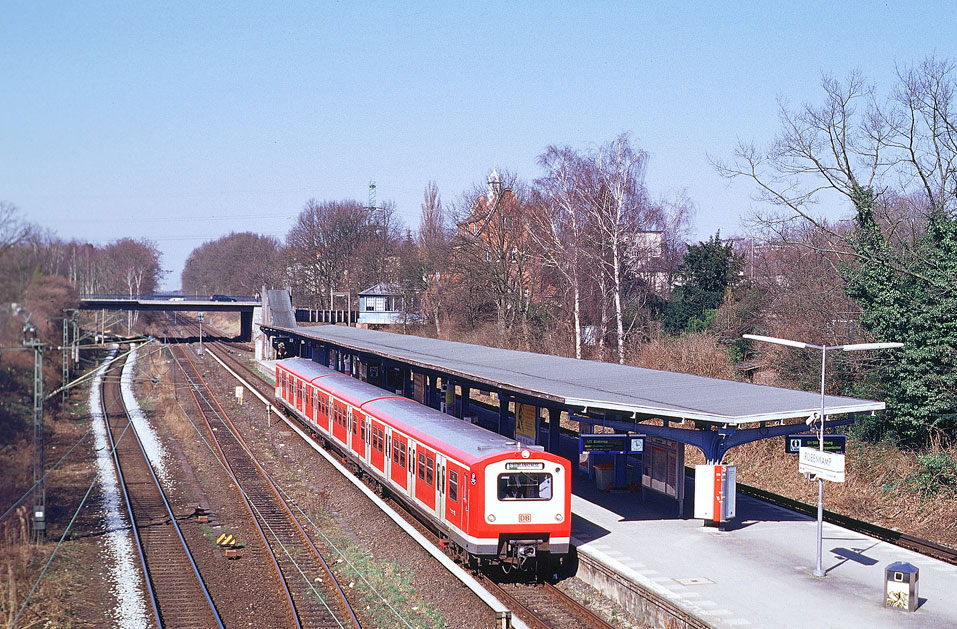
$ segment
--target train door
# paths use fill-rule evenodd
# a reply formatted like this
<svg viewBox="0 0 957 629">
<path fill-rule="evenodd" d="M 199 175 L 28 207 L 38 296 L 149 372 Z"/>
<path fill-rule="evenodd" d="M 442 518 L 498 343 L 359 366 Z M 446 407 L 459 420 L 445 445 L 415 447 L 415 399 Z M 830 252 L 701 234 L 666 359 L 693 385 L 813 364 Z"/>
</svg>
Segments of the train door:
<svg viewBox="0 0 957 629">
<path fill-rule="evenodd" d="M 417 449 L 416 444 L 412 441 L 410 439 L 408 443 L 407 472 L 407 493 L 414 498 L 417 485 L 416 478 L 416 459 Z"/>
<path fill-rule="evenodd" d="M 386 451 L 385 444 L 386 439 L 383 425 L 376 421 L 370 419 L 371 423 L 370 458 L 369 459 L 371 464 L 377 469 L 384 472 L 385 470 Z"/>
<path fill-rule="evenodd" d="M 364 456 L 367 461 L 371 461 L 372 449 L 375 444 L 376 439 L 372 432 L 372 421 L 367 415 L 364 420 L 365 426 L 365 443 L 366 441 Z"/>
<path fill-rule="evenodd" d="M 435 460 L 435 510 L 436 514 L 440 519 L 444 519 L 446 495 L 446 458 L 441 453 L 436 453 Z"/>
<path fill-rule="evenodd" d="M 323 407 L 323 401 L 327 395 L 318 389 L 320 387 L 315 387 L 312 391 L 315 397 L 313 400 L 312 405 L 316 412 L 316 426 L 324 430 L 329 430 L 329 426 L 326 422 L 326 415 L 325 410 Z"/>
<path fill-rule="evenodd" d="M 344 444 L 347 442 L 347 436 L 346 413 L 345 407 L 343 403 L 333 398 L 330 400 L 331 412 L 333 417 L 332 430 L 333 437 Z"/>
<path fill-rule="evenodd" d="M 467 470 L 459 466 L 455 462 L 446 460 L 445 465 L 446 480 L 445 484 L 444 509 L 445 518 L 448 523 L 458 528 L 463 528 L 463 521 L 465 512 L 467 484 Z"/>
<path fill-rule="evenodd" d="M 393 432 L 391 435 L 391 447 L 390 470 L 389 477 L 393 482 L 404 490 L 408 488 L 408 476 L 407 472 L 408 460 L 408 446 L 406 438 L 397 433 Z"/>
<path fill-rule="evenodd" d="M 352 415 L 351 448 L 360 458 L 366 459 L 367 424 L 365 415 L 357 410 L 351 410 Z"/>
<path fill-rule="evenodd" d="M 414 495 L 417 499 L 430 510 L 435 508 L 436 501 L 435 480 L 435 453 L 422 446 L 417 445 L 416 449 L 414 482 L 415 486 Z"/>
<path fill-rule="evenodd" d="M 315 398 L 315 390 L 311 384 L 305 381 L 304 386 L 305 399 L 304 403 L 305 407 L 305 414 L 309 421 L 313 423 L 315 422 L 314 410 L 315 406 L 314 404 Z"/>
</svg>

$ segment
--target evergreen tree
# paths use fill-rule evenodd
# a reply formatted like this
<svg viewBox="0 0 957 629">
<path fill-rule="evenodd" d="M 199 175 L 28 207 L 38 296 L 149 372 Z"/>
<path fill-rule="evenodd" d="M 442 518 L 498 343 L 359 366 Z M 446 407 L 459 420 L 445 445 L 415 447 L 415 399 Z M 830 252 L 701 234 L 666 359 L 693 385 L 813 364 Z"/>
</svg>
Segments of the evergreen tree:
<svg viewBox="0 0 957 629">
<path fill-rule="evenodd" d="M 873 190 L 856 188 L 852 198 L 857 211 L 855 236 L 852 244 L 861 261 L 855 265 L 845 265 L 842 270 L 847 283 L 847 292 L 862 308 L 860 326 L 880 341 L 905 343 L 880 372 L 888 412 L 875 424 L 871 425 L 873 436 L 891 435 L 903 444 L 916 445 L 924 443 L 934 434 L 957 438 L 957 220 L 938 209 L 932 211 L 925 230 L 913 245 L 897 250 L 888 243 L 875 219 Z"/>
<path fill-rule="evenodd" d="M 673 333 L 698 330 L 707 327 L 725 296 L 726 291 L 733 286 L 742 267 L 742 260 L 734 252 L 731 243 L 722 243 L 719 231 L 708 240 L 689 247 L 678 270 L 682 283 L 673 291 L 671 300 L 664 311 L 663 324 L 665 329 Z"/>
</svg>

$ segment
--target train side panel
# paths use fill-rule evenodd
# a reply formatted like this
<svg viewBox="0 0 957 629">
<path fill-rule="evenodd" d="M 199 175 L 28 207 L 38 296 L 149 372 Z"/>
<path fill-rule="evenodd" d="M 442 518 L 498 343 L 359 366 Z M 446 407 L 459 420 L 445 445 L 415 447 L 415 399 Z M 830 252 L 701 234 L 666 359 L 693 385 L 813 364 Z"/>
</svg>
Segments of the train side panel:
<svg viewBox="0 0 957 629">
<path fill-rule="evenodd" d="M 332 374 L 302 380 L 291 373 L 287 374 L 277 366 L 276 394 L 285 405 L 318 429 L 319 433 L 338 443 L 368 473 L 408 501 L 469 553 L 487 558 L 521 562 L 544 553 L 563 554 L 568 551 L 570 532 L 570 465 L 565 459 L 537 449 L 499 451 L 477 461 L 465 462 L 444 451 L 443 442 L 426 433 L 407 434 L 389 415 L 377 415 L 374 406 L 365 411 L 356 406 L 382 398 L 381 394 L 363 391 L 350 384 L 341 390 Z M 355 397 L 360 394 L 368 395 L 364 401 Z M 448 422 L 447 416 L 436 421 Z"/>
</svg>

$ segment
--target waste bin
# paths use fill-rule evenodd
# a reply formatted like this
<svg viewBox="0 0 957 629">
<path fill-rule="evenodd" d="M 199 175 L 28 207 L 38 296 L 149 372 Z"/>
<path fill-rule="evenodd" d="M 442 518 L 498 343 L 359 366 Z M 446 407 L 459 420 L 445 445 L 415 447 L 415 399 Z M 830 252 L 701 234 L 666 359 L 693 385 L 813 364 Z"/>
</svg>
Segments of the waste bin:
<svg viewBox="0 0 957 629">
<path fill-rule="evenodd" d="M 615 469 L 613 464 L 608 463 L 607 463 L 593 465 L 593 466 L 597 488 L 604 491 L 614 488 L 615 478 Z"/>
<path fill-rule="evenodd" d="M 885 570 L 885 586 L 884 590 L 885 606 L 906 609 L 910 611 L 916 611 L 918 604 L 918 590 L 919 568 L 905 562 L 896 562 L 887 566 Z"/>
</svg>

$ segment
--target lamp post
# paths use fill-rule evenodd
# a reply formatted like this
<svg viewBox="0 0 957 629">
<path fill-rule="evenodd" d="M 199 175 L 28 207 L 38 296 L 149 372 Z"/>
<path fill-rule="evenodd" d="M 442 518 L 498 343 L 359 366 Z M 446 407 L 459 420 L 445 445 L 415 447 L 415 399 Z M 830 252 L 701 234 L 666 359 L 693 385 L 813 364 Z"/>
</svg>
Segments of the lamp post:
<svg viewBox="0 0 957 629">
<path fill-rule="evenodd" d="M 822 353 L 821 362 L 821 390 L 819 418 L 819 451 L 824 452 L 825 402 L 825 380 L 826 354 L 828 350 L 857 351 L 896 348 L 902 347 L 904 343 L 872 343 L 824 346 L 773 337 L 745 334 L 743 338 L 804 349 L 805 348 L 819 349 Z M 823 479 L 818 476 L 817 544 L 816 567 L 812 573 L 814 576 L 821 577 L 827 576 L 822 566 L 823 528 Z"/>
</svg>

